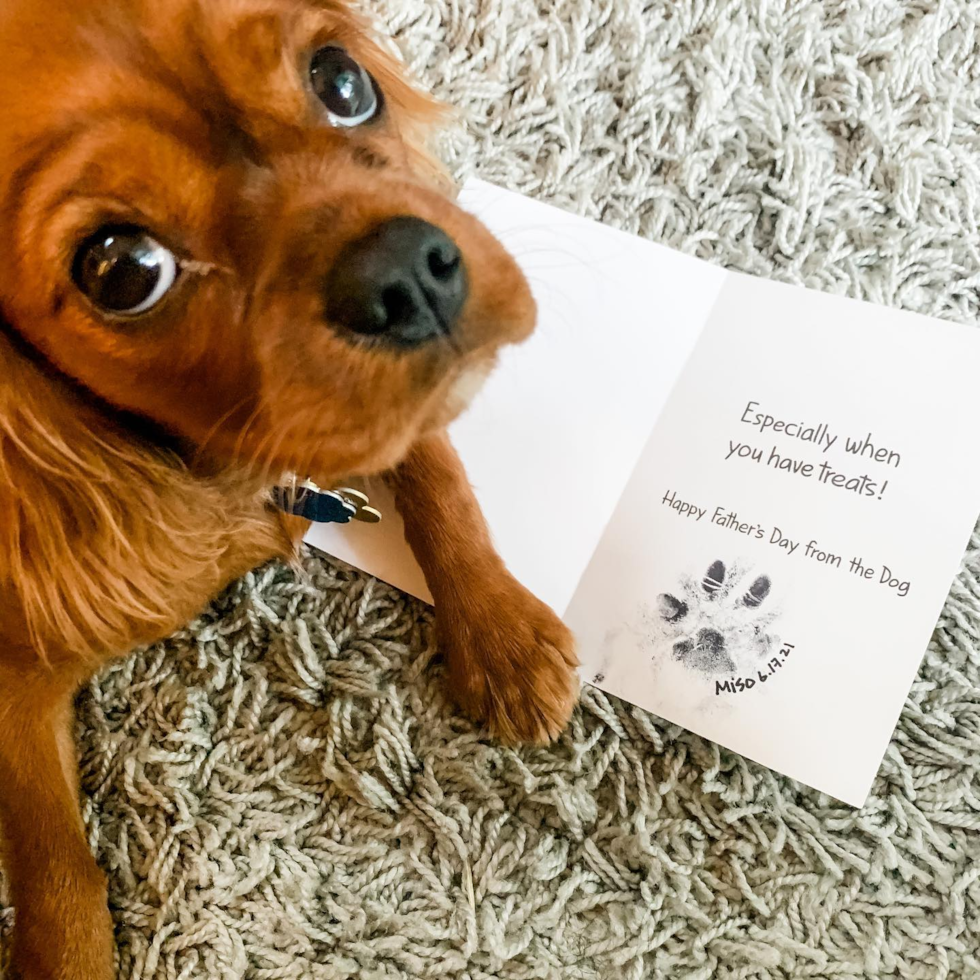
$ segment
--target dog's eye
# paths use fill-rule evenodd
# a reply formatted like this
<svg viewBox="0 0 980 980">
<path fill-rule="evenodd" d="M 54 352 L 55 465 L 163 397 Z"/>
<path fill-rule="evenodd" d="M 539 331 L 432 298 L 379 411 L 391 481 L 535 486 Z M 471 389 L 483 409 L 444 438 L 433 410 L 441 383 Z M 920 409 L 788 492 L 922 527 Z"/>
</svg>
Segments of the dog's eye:
<svg viewBox="0 0 980 980">
<path fill-rule="evenodd" d="M 75 255 L 72 274 L 75 283 L 94 305 L 107 312 L 118 315 L 135 316 L 149 311 L 165 296 L 177 278 L 178 264 L 174 254 L 139 227 L 122 225 L 103 227 L 83 243 Z"/>
<path fill-rule="evenodd" d="M 315 51 L 310 66 L 310 76 L 313 90 L 326 108 L 332 125 L 346 127 L 354 127 L 367 122 L 376 116 L 380 107 L 379 91 L 371 75 L 341 48 L 334 46 L 327 46 Z"/>
</svg>

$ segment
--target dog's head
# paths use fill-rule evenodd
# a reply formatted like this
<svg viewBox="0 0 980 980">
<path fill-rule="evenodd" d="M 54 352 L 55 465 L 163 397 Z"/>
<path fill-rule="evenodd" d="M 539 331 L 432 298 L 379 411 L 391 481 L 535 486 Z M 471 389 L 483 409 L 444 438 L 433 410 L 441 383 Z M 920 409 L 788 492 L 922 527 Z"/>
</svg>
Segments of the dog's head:
<svg viewBox="0 0 980 980">
<path fill-rule="evenodd" d="M 323 479 L 372 472 L 394 464 L 420 434 L 447 421 L 464 405 L 461 393 L 488 370 L 500 345 L 526 337 L 534 322 L 533 300 L 515 263 L 480 223 L 453 204 L 421 146 L 436 114 L 433 104 L 410 87 L 344 0 L 46 0 L 8 0 L 0 16 L 4 55 L 0 68 L 0 225 L 6 258 L 0 265 L 0 308 L 11 331 L 48 362 L 106 403 L 149 420 L 218 459 L 255 464 L 271 476 L 295 470 Z"/>
</svg>

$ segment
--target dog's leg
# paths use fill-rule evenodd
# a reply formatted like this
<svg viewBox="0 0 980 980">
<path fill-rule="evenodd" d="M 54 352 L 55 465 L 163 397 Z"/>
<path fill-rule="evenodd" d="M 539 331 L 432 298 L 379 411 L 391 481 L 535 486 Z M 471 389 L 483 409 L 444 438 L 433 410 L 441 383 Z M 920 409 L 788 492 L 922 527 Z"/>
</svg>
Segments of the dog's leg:
<svg viewBox="0 0 980 980">
<path fill-rule="evenodd" d="M 506 741 L 547 741 L 557 736 L 569 718 L 578 691 L 573 637 L 557 616 L 510 575 L 494 549 L 487 528 L 460 461 L 445 433 L 421 441 L 388 479 L 395 492 L 397 505 L 404 518 L 407 538 L 423 570 L 436 605 L 437 628 L 446 659 L 451 693 L 469 715 L 486 723 L 495 736 Z"/>
<path fill-rule="evenodd" d="M 26 678 L 22 672 L 0 669 L 0 819 L 5 841 L 5 863 L 15 910 L 11 980 L 109 980 L 114 976 L 112 923 L 106 903 L 106 885 L 88 847 L 78 806 L 76 753 L 71 730 L 74 684 L 60 683 L 40 665 Z"/>
</svg>

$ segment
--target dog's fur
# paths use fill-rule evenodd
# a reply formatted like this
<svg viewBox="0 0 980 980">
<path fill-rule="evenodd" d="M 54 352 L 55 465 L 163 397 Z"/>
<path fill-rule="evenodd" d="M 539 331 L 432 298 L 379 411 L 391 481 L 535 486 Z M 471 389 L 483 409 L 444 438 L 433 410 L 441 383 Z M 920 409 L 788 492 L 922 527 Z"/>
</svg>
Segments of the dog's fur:
<svg viewBox="0 0 980 980">
<path fill-rule="evenodd" d="M 101 664 L 188 621 L 223 585 L 263 561 L 293 556 L 304 525 L 270 506 L 270 487 L 286 473 L 309 474 L 323 486 L 356 475 L 386 473 L 434 596 L 451 691 L 464 709 L 506 740 L 548 740 L 567 720 L 575 694 L 573 642 L 559 620 L 510 576 L 497 556 L 444 427 L 462 407 L 457 393 L 491 365 L 501 344 L 522 340 L 533 327 L 534 304 L 517 266 L 480 224 L 457 208 L 423 146 L 438 110 L 408 85 L 343 0 L 24 0 L 5 0 L 0 16 L 0 233 L 5 247 L 0 280 L 0 816 L 15 914 L 13 973 L 24 980 L 107 980 L 113 973 L 112 932 L 102 877 L 89 851 L 78 811 L 71 715 L 73 693 Z M 415 215 L 445 230 L 459 244 L 469 273 L 469 296 L 453 340 L 398 352 L 372 343 L 352 343 L 325 321 L 322 285 L 345 244 L 395 215 Z M 74 287 L 69 270 L 79 241 L 110 218 L 147 226 L 186 258 L 179 283 L 158 309 L 134 324 L 98 315 Z M 358 130 L 333 129 L 316 112 L 302 78 L 311 49 L 328 41 L 342 45 L 373 74 L 385 96 L 385 118 Z"/>
</svg>

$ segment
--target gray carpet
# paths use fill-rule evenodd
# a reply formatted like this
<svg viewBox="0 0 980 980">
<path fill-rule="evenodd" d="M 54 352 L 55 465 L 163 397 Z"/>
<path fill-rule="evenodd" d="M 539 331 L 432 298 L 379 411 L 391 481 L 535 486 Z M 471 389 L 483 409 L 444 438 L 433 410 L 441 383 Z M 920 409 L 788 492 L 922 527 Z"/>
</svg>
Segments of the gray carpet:
<svg viewBox="0 0 980 980">
<path fill-rule="evenodd" d="M 980 538 L 975 538 L 865 810 L 854 812 L 621 703 L 588 690 L 567 734 L 552 750 L 502 750 L 452 713 L 442 694 L 429 620 L 419 606 L 371 580 L 310 556 L 305 579 L 271 566 L 244 579 L 183 633 L 107 671 L 82 697 L 83 777 L 90 839 L 109 878 L 123 978 L 249 980 L 450 978 L 457 980 L 708 978 L 980 978 Z M 389 0 L 377 8 L 419 75 L 462 114 L 444 149 L 454 166 L 734 268 L 970 322 L 977 318 L 980 263 L 980 7 L 971 0 Z"/>
</svg>

